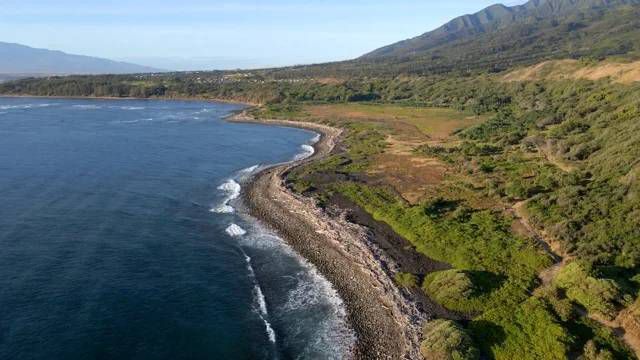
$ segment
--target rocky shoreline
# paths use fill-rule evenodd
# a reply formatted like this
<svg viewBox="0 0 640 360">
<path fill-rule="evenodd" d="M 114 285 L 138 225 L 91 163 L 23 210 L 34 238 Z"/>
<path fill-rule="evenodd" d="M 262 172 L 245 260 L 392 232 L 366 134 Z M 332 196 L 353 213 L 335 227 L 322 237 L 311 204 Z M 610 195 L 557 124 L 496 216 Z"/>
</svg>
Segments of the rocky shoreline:
<svg viewBox="0 0 640 360">
<path fill-rule="evenodd" d="M 350 324 L 356 333 L 357 338 L 352 358 L 357 359 L 419 359 L 420 326 L 426 318 L 425 313 L 417 309 L 414 303 L 397 288 L 392 279 L 393 262 L 380 251 L 370 239 L 371 234 L 361 226 L 348 222 L 343 214 L 329 214 L 316 206 L 312 199 L 299 196 L 290 191 L 284 184 L 284 175 L 293 168 L 310 161 L 315 161 L 330 154 L 342 133 L 340 129 L 313 123 L 275 120 L 256 120 L 240 112 L 228 120 L 239 122 L 249 122 L 301 128 L 321 133 L 321 138 L 315 145 L 315 154 L 306 159 L 272 167 L 257 174 L 244 188 L 243 199 L 251 214 L 283 237 L 291 247 L 316 267 L 338 292 L 345 304 Z"/>
</svg>

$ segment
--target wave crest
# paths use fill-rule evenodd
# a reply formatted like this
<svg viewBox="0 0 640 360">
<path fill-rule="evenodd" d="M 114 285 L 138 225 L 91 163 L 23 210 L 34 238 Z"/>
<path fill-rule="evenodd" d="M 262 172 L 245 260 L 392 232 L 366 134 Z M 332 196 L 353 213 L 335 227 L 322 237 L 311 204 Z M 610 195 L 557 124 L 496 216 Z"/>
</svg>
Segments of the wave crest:
<svg viewBox="0 0 640 360">
<path fill-rule="evenodd" d="M 228 204 L 233 200 L 237 199 L 240 195 L 241 191 L 241 185 L 233 179 L 230 179 L 218 187 L 218 191 L 219 189 L 227 194 L 221 205 L 217 207 L 211 209 L 210 211 L 216 213 L 232 213 L 236 210 Z"/>
<path fill-rule="evenodd" d="M 40 108 L 52 106 L 55 104 L 44 103 L 42 104 L 31 104 L 11 105 L 0 105 L 0 110 L 9 110 L 16 109 L 20 110 L 25 109 Z"/>
<path fill-rule="evenodd" d="M 297 161 L 302 160 L 308 158 L 314 154 L 316 149 L 312 146 L 307 144 L 302 144 L 301 147 L 303 151 L 302 153 L 296 155 L 294 159 L 295 160 Z"/>
</svg>

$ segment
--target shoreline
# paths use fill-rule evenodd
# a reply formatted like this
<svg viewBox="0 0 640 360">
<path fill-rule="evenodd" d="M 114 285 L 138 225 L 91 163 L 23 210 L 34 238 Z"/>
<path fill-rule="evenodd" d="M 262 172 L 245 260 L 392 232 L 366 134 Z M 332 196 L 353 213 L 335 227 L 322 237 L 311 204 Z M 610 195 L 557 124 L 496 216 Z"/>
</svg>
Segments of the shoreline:
<svg viewBox="0 0 640 360">
<path fill-rule="evenodd" d="M 231 104 L 242 105 L 248 107 L 260 106 L 262 104 L 245 101 L 213 98 L 182 97 L 150 97 L 146 98 L 138 97 L 120 97 L 98 96 L 57 96 L 35 95 L 22 95 L 0 94 L 0 98 L 20 98 L 49 99 L 58 99 L 81 100 L 142 100 L 140 101 L 149 100 L 162 100 L 171 101 L 175 100 L 193 102 L 213 102 Z"/>
<path fill-rule="evenodd" d="M 272 166 L 255 175 L 243 189 L 242 199 L 250 214 L 280 235 L 298 253 L 317 268 L 336 290 L 345 304 L 348 322 L 356 334 L 356 344 L 351 357 L 357 359 L 419 359 L 419 343 L 422 323 L 427 317 L 416 306 L 403 295 L 386 269 L 393 268 L 392 262 L 383 256 L 370 239 L 371 235 L 361 226 L 348 222 L 344 216 L 330 215 L 317 207 L 312 199 L 293 194 L 284 183 L 284 176 L 295 167 L 324 158 L 330 154 L 343 130 L 319 124 L 282 120 L 257 120 L 241 112 L 226 118 L 231 122 L 249 123 L 293 127 L 314 131 L 320 134 L 320 139 L 314 146 L 315 154 L 305 159 Z"/>
</svg>

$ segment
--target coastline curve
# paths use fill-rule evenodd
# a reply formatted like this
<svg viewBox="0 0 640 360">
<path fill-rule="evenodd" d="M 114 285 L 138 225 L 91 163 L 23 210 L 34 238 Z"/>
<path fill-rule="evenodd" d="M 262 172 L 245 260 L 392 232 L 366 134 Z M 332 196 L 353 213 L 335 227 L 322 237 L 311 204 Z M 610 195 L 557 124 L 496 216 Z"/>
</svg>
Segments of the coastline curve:
<svg viewBox="0 0 640 360">
<path fill-rule="evenodd" d="M 368 237 L 368 232 L 361 226 L 348 222 L 344 216 L 331 216 L 316 206 L 313 200 L 295 194 L 286 187 L 283 177 L 295 167 L 324 158 L 330 154 L 342 133 L 341 129 L 319 124 L 284 120 L 257 120 L 242 112 L 228 118 L 232 122 L 245 122 L 301 128 L 319 133 L 320 137 L 314 145 L 315 151 L 311 156 L 266 168 L 255 174 L 243 189 L 242 200 L 247 207 L 250 215 L 258 219 L 281 236 L 291 247 L 314 266 L 335 288 L 346 306 L 348 320 L 356 333 L 357 340 L 352 359 L 419 359 L 420 326 L 426 318 L 411 301 L 406 298 L 395 285 L 389 272 L 384 270 L 390 268 L 386 258 L 384 267 L 377 250 Z"/>
</svg>

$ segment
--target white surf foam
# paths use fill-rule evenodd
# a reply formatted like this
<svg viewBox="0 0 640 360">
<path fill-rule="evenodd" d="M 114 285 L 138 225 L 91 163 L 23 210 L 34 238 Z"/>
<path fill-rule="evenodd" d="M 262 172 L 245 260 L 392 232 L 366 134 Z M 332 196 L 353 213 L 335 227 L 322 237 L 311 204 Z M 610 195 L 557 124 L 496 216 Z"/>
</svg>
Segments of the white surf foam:
<svg viewBox="0 0 640 360">
<path fill-rule="evenodd" d="M 269 309 L 272 317 L 279 319 L 294 319 L 288 322 L 280 335 L 286 339 L 308 339 L 301 351 L 299 358 L 343 358 L 352 351 L 356 341 L 355 333 L 347 321 L 346 309 L 342 300 L 331 284 L 318 272 L 316 268 L 292 249 L 279 237 L 269 231 L 251 217 L 244 215 L 251 225 L 248 234 L 240 239 L 241 245 L 270 253 L 275 262 L 294 260 L 301 266 L 298 271 L 292 275 L 296 280 L 295 287 L 287 291 L 285 301 L 275 308 Z"/>
<path fill-rule="evenodd" d="M 302 153 L 296 155 L 294 158 L 296 161 L 305 159 L 311 156 L 315 153 L 315 150 L 313 146 L 306 144 L 302 144 L 301 147 L 303 151 Z"/>
<path fill-rule="evenodd" d="M 137 123 L 141 121 L 141 119 L 137 119 L 133 120 L 125 120 L 113 121 L 112 124 L 130 124 Z"/>
<path fill-rule="evenodd" d="M 227 234 L 233 237 L 236 237 L 245 235 L 248 232 L 236 224 L 232 223 L 225 230 Z"/>
<path fill-rule="evenodd" d="M 257 282 L 253 268 L 251 265 L 251 258 L 245 254 L 245 259 L 247 264 L 247 268 L 252 279 L 254 283 L 253 296 L 254 294 L 254 300 L 257 305 L 257 309 L 259 313 L 260 318 L 263 320 L 268 337 L 271 343 L 276 343 L 276 335 L 274 330 L 271 324 L 268 320 L 268 312 L 265 298 L 261 288 Z"/>
<path fill-rule="evenodd" d="M 213 110 L 214 109 L 204 108 L 200 110 L 193 113 L 195 115 L 200 114 L 207 113 Z"/>
<path fill-rule="evenodd" d="M 237 199 L 240 195 L 241 191 L 241 185 L 231 178 L 224 183 L 219 186 L 218 189 L 221 190 L 227 194 L 223 201 L 223 203 L 217 207 L 210 209 L 211 212 L 218 213 L 232 213 L 236 210 L 228 204 L 233 200 Z"/>
<path fill-rule="evenodd" d="M 244 174 L 250 173 L 248 174 L 250 174 L 256 171 L 260 166 L 261 165 L 256 165 L 240 170 L 239 173 Z"/>
<path fill-rule="evenodd" d="M 329 282 L 317 272 L 316 268 L 305 262 L 305 270 L 297 273 L 298 284 L 288 295 L 287 300 L 281 310 L 285 318 L 295 318 L 305 313 L 319 309 L 326 313 L 324 317 L 313 322 L 313 330 L 312 341 L 306 344 L 299 358 L 308 358 L 317 357 L 319 353 L 330 358 L 340 358 L 351 351 L 355 343 L 356 338 L 347 320 L 347 313 L 343 302 L 337 292 Z M 296 337 L 304 333 L 309 333 L 308 323 L 298 324 L 292 323 L 289 329 L 290 335 Z M 327 344 L 332 344 L 333 348 L 326 348 Z"/>
<path fill-rule="evenodd" d="M 80 109 L 88 110 L 93 109 L 101 109 L 102 107 L 103 106 L 95 105 L 83 105 L 77 104 L 79 105 L 72 105 L 73 108 Z"/>
<path fill-rule="evenodd" d="M 267 334 L 271 343 L 276 343 L 276 336 L 275 332 L 270 323 L 267 319 L 267 314 L 268 316 L 266 305 L 266 301 L 261 289 L 257 283 L 254 287 L 254 293 L 256 298 L 258 302 L 262 320 L 263 320 Z"/>
<path fill-rule="evenodd" d="M 53 105 L 55 104 L 44 103 L 42 104 L 31 104 L 11 105 L 0 105 L 0 110 L 25 109 L 37 108 L 48 107 Z"/>
<path fill-rule="evenodd" d="M 120 109 L 125 110 L 144 110 L 145 108 L 146 107 L 136 106 L 121 106 Z"/>
<path fill-rule="evenodd" d="M 241 170 L 237 172 L 237 179 L 240 183 L 244 182 L 250 177 L 256 173 L 263 168 L 262 165 L 255 165 Z"/>
<path fill-rule="evenodd" d="M 310 141 L 311 144 L 315 144 L 319 142 L 321 137 L 320 134 L 316 134 Z"/>
</svg>

